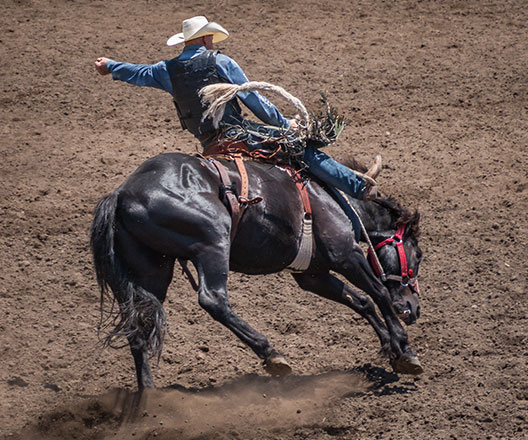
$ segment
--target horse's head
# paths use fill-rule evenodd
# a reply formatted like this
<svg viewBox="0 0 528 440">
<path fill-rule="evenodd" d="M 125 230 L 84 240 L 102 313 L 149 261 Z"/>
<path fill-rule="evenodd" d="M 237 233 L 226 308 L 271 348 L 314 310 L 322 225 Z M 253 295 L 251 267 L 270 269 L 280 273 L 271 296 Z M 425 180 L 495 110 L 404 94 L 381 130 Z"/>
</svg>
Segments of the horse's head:
<svg viewBox="0 0 528 440">
<path fill-rule="evenodd" d="M 419 212 L 413 213 L 395 204 L 390 207 L 392 212 L 398 214 L 394 219 L 392 231 L 376 232 L 371 236 L 379 265 L 371 251 L 369 251 L 369 259 L 373 268 L 390 292 L 393 308 L 398 317 L 409 325 L 414 323 L 420 317 L 419 292 L 418 284 L 419 266 L 422 256 L 418 243 L 419 229 Z"/>
</svg>

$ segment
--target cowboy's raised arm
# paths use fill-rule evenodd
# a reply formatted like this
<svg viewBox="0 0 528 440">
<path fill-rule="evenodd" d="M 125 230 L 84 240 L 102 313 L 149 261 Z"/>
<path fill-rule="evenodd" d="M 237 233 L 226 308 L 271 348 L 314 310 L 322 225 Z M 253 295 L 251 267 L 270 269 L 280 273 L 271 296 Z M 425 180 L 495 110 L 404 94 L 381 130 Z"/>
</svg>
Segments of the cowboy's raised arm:
<svg viewBox="0 0 528 440">
<path fill-rule="evenodd" d="M 262 121 L 266 124 L 274 126 L 288 128 L 290 123 L 268 99 L 257 92 L 239 92 L 237 95 L 250 110 Z M 217 66 L 219 75 L 230 83 L 240 85 L 248 82 L 248 78 L 238 64 L 230 58 L 222 54 L 218 54 L 217 59 Z"/>
<path fill-rule="evenodd" d="M 123 81 L 133 85 L 153 87 L 172 93 L 172 87 L 166 67 L 165 60 L 154 64 L 136 64 L 124 62 L 119 62 L 103 57 L 99 57 L 95 62 L 95 66 L 96 70 L 99 74 L 104 75 L 111 73 L 113 79 Z"/>
</svg>

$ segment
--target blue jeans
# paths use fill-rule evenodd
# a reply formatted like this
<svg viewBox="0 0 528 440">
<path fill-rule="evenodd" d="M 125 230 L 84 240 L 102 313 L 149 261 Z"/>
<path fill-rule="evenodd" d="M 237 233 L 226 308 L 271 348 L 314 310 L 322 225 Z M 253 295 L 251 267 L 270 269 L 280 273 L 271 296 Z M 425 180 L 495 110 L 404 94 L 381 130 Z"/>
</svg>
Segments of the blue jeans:
<svg viewBox="0 0 528 440">
<path fill-rule="evenodd" d="M 304 155 L 304 161 L 308 166 L 309 172 L 324 182 L 339 189 L 355 198 L 361 199 L 365 188 L 365 180 L 357 175 L 349 168 L 336 161 L 320 150 L 307 146 Z"/>
</svg>

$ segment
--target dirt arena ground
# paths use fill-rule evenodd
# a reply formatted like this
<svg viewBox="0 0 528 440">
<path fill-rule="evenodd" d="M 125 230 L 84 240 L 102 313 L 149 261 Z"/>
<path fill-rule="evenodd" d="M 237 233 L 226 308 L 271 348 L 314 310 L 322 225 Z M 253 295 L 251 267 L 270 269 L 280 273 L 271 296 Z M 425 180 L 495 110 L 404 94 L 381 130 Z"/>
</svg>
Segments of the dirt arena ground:
<svg viewBox="0 0 528 440">
<path fill-rule="evenodd" d="M 528 439 L 528 299 L 528 274 L 526 261 L 528 194 L 528 13 L 523 0 L 370 1 L 222 0 L 173 1 L 3 0 L 0 5 L 1 144 L 0 149 L 0 436 L 9 439 L 133 439 Z M 187 282 L 177 273 L 165 304 L 170 326 L 165 350 L 154 377 L 160 390 L 148 395 L 135 423 L 122 420 L 136 383 L 129 350 L 101 351 L 97 342 L 98 296 L 88 244 L 88 232 L 97 198 L 116 188 L 145 159 L 168 150 L 194 153 L 198 147 L 191 136 L 180 131 L 169 95 L 157 90 L 135 87 L 96 75 L 92 62 L 99 56 L 146 64 L 175 56 L 179 50 L 165 46 L 166 38 L 179 31 L 182 19 L 202 13 L 225 26 L 232 35 L 219 49 L 236 59 L 250 78 L 282 85 L 314 109 L 321 90 L 352 120 L 338 143 L 327 150 L 338 159 L 350 155 L 369 163 L 380 152 L 386 165 L 379 181 L 382 191 L 423 213 L 421 245 L 425 255 L 421 268 L 422 318 L 407 330 L 426 372 L 420 377 L 396 376 L 378 353 L 378 340 L 368 324 L 347 310 L 300 291 L 287 273 L 264 277 L 232 276 L 229 284 L 232 306 L 289 357 L 296 374 L 280 381 L 266 376 L 254 354 L 201 310 Z M 292 111 L 274 99 L 286 114 Z"/>
</svg>

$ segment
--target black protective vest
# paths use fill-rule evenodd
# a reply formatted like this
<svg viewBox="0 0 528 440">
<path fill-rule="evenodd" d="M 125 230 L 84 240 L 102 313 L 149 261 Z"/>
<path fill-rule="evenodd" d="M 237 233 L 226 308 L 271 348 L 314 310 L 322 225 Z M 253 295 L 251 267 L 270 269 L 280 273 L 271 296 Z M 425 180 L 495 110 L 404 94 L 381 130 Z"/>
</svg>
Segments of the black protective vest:
<svg viewBox="0 0 528 440">
<path fill-rule="evenodd" d="M 221 82 L 225 82 L 218 75 L 216 64 L 216 59 L 217 51 L 208 50 L 191 59 L 185 61 L 181 61 L 175 58 L 166 63 L 173 90 L 173 97 L 182 128 L 188 130 L 202 141 L 202 143 L 215 135 L 217 131 L 214 127 L 210 118 L 202 122 L 201 120 L 203 113 L 207 107 L 203 105 L 198 94 L 199 90 L 205 86 Z M 236 106 L 234 110 L 240 114 L 241 110 L 235 98 L 228 105 Z"/>
</svg>

